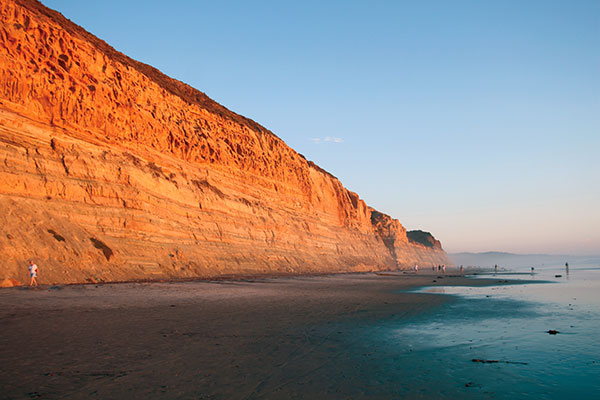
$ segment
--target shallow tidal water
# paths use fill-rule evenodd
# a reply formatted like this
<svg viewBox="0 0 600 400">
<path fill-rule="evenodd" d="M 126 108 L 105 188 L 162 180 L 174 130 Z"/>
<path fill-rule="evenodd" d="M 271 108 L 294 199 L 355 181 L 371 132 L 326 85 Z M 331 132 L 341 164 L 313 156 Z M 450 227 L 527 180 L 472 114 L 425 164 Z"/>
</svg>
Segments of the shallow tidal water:
<svg viewBox="0 0 600 400">
<path fill-rule="evenodd" d="M 417 291 L 425 296 L 450 296 L 449 302 L 426 313 L 408 319 L 383 321 L 359 329 L 365 348 L 370 348 L 371 356 L 367 369 L 378 375 L 382 386 L 375 388 L 374 397 L 401 396 L 411 398 L 509 398 L 532 399 L 600 399 L 600 267 L 571 267 L 567 275 L 564 267 L 549 267 L 536 269 L 535 274 L 512 273 L 490 274 L 481 277 L 501 279 L 520 279 L 539 282 L 503 286 L 463 287 L 442 286 L 421 288 Z M 558 330 L 558 334 L 550 335 L 548 330 Z M 474 359 L 494 362 L 474 362 Z"/>
</svg>

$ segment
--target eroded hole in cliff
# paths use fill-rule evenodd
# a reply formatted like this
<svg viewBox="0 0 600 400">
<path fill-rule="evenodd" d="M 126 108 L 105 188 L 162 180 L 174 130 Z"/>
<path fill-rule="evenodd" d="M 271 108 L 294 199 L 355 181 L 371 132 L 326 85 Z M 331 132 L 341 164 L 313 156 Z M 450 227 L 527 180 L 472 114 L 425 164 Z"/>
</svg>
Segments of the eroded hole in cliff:
<svg viewBox="0 0 600 400">
<path fill-rule="evenodd" d="M 110 260 L 110 257 L 113 256 L 113 252 L 111 248 L 106 245 L 105 243 L 98 239 L 91 237 L 90 236 L 90 241 L 91 241 L 95 248 L 101 250 L 107 260 Z"/>
<path fill-rule="evenodd" d="M 63 54 L 61 54 L 60 56 L 59 54 L 57 61 L 60 67 L 64 69 L 64 70 L 68 72 L 70 69 L 69 61 L 69 57 L 67 55 Z"/>
<path fill-rule="evenodd" d="M 56 240 L 60 242 L 64 242 L 65 240 L 65 238 L 52 229 L 48 229 L 47 232 L 53 235 L 53 236 Z"/>
</svg>

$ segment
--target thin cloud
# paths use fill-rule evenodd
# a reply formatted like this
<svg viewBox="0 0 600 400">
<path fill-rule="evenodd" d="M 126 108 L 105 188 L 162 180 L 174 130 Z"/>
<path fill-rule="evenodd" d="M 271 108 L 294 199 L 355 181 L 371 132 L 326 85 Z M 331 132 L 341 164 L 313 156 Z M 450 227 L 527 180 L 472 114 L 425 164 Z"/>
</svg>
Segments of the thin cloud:
<svg viewBox="0 0 600 400">
<path fill-rule="evenodd" d="M 328 137 L 318 138 L 313 138 L 309 139 L 314 143 L 316 144 L 325 143 L 342 143 L 344 142 L 343 138 L 327 136 Z"/>
</svg>

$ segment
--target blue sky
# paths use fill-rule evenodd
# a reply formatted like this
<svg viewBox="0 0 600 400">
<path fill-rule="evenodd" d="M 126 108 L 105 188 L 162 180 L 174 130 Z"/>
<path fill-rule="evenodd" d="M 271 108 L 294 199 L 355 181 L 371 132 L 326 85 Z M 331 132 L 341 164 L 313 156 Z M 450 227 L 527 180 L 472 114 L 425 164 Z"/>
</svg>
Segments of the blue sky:
<svg viewBox="0 0 600 400">
<path fill-rule="evenodd" d="M 495 251 L 600 254 L 600 1 L 475 1 L 147 1 L 101 1 L 43 0 L 44 4 L 56 10 L 131 57 L 154 66 L 169 75 L 199 89 L 223 105 L 264 125 L 301 153 L 335 175 L 372 206 L 399 219 L 407 228 L 431 231 L 449 251 Z"/>
</svg>

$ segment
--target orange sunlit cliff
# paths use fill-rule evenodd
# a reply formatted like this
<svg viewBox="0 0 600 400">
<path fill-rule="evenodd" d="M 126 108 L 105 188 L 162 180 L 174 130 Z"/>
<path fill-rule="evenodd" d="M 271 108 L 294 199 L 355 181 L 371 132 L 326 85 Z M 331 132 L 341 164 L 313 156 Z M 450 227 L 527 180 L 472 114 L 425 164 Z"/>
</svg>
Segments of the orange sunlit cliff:
<svg viewBox="0 0 600 400">
<path fill-rule="evenodd" d="M 27 281 L 26 260 L 33 259 L 40 267 L 40 283 L 58 283 L 199 277 L 247 273 L 293 273 L 385 270 L 448 262 L 439 242 L 424 231 L 412 238 L 398 221 L 369 207 L 356 194 L 345 189 L 338 179 L 311 163 L 262 126 L 223 107 L 196 90 L 122 54 L 57 13 L 32 0 L 2 0 L 0 6 L 0 277 Z"/>
</svg>

